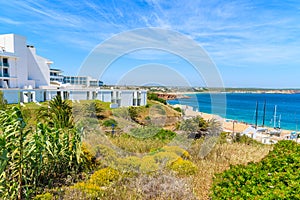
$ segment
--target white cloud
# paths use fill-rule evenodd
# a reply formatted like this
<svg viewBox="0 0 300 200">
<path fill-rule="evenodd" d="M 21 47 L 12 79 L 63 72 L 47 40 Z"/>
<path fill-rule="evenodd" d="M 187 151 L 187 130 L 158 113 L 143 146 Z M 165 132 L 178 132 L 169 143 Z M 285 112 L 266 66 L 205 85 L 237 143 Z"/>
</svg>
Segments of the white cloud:
<svg viewBox="0 0 300 200">
<path fill-rule="evenodd" d="M 20 23 L 22 22 L 18 21 L 8 18 L 4 17 L 0 17 L 0 22 L 7 24 L 16 25 L 22 24 Z"/>
</svg>

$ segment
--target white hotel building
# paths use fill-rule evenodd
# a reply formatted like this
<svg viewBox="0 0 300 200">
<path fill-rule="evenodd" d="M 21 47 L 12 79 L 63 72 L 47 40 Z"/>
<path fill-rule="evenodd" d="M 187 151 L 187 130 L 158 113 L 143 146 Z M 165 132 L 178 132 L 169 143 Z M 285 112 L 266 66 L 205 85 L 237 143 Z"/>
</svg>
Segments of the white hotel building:
<svg viewBox="0 0 300 200">
<path fill-rule="evenodd" d="M 128 106 L 135 106 L 146 105 L 147 101 L 147 90 L 131 90 L 101 89 L 103 82 L 87 76 L 82 76 L 78 77 L 74 76 L 63 76 L 61 70 L 57 69 L 51 69 L 50 66 L 53 62 L 36 54 L 36 49 L 32 46 L 26 44 L 26 38 L 15 34 L 5 34 L 0 36 L 0 89 L 8 103 L 29 102 L 41 102 L 51 100 L 54 96 L 59 95 L 64 99 L 79 100 L 97 99 L 106 102 L 112 102 L 111 107 Z"/>
</svg>

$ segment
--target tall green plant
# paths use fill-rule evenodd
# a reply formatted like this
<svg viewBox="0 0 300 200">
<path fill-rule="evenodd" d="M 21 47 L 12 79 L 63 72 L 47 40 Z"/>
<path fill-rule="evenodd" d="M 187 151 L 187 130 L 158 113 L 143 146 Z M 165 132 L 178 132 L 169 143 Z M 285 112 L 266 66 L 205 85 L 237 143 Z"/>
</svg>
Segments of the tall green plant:
<svg viewBox="0 0 300 200">
<path fill-rule="evenodd" d="M 59 128 L 73 128 L 73 121 L 72 108 L 69 104 L 67 100 L 62 100 L 61 96 L 57 95 L 55 98 L 50 101 L 48 107 L 43 107 L 39 110 L 39 114 L 38 116 L 46 122 L 52 127 Z"/>
<path fill-rule="evenodd" d="M 5 99 L 4 98 L 3 91 L 0 91 L 0 110 L 4 110 L 5 109 L 7 104 L 7 100 Z"/>
<path fill-rule="evenodd" d="M 59 128 L 61 124 L 51 126 L 47 123 L 38 123 L 35 130 L 27 128 L 20 109 L 16 107 L 4 111 L 0 109 L 0 196 L 4 199 L 20 199 L 29 198 L 35 193 L 46 186 L 52 187 L 54 183 L 62 183 L 67 176 L 77 174 L 82 168 L 81 136 L 79 132 L 73 128 Z"/>
<path fill-rule="evenodd" d="M 30 132 L 30 130 L 25 130 L 26 123 L 24 121 L 21 112 L 16 106 L 11 109 L 6 111 L 0 110 L 0 129 L 2 133 L 0 135 L 0 148 L 1 160 L 0 167 L 1 165 L 0 173 L 0 193 L 4 198 L 21 199 L 23 192 L 28 186 L 28 175 L 30 175 L 28 168 L 30 164 L 29 159 L 30 150 L 25 147 L 28 147 L 28 140 L 26 139 Z"/>
</svg>

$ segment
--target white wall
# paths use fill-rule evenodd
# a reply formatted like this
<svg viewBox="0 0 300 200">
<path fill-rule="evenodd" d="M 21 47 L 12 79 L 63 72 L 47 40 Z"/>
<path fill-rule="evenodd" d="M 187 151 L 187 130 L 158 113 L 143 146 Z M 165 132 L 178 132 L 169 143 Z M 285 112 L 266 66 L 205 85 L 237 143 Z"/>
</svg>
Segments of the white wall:
<svg viewBox="0 0 300 200">
<path fill-rule="evenodd" d="M 69 91 L 69 99 L 72 100 L 86 100 L 87 98 L 87 92 L 91 93 L 90 94 L 90 99 L 92 99 L 92 93 L 94 90 L 58 90 L 36 89 L 32 90 L 28 89 L 23 89 L 19 90 L 15 89 L 3 89 L 4 98 L 9 102 L 7 103 L 18 103 L 19 101 L 19 93 L 22 92 L 27 92 L 29 91 L 35 94 L 34 97 L 33 101 L 42 102 L 46 99 L 46 100 L 50 100 L 56 96 L 58 91 L 60 91 L 60 92 L 62 96 L 64 91 Z M 121 98 L 120 105 L 118 106 L 124 107 L 133 106 L 133 100 L 134 94 L 138 91 L 132 90 L 121 90 Z M 112 101 L 111 96 L 111 92 L 114 90 L 99 90 L 98 94 L 96 99 L 106 102 L 110 102 Z M 147 96 L 146 91 L 142 91 L 141 100 L 141 106 L 146 105 L 147 100 Z M 26 100 L 21 98 L 20 100 Z"/>
<path fill-rule="evenodd" d="M 143 90 L 142 92 L 141 90 L 141 105 L 143 106 L 147 105 L 147 91 Z"/>
<path fill-rule="evenodd" d="M 7 34 L 3 35 L 0 35 L 0 46 L 2 46 L 5 48 L 5 52 L 9 52 L 9 53 L 14 56 L 9 57 L 8 61 L 10 66 L 9 67 L 9 74 L 11 78 L 9 80 L 11 88 L 20 87 L 20 88 L 27 84 L 26 83 L 26 82 L 28 78 L 27 63 L 26 41 L 26 38 L 24 37 L 13 34 Z"/>
<path fill-rule="evenodd" d="M 3 95 L 4 99 L 6 99 L 8 104 L 15 104 L 19 102 L 19 95 L 20 91 L 18 90 L 1 90 L 3 91 Z"/>
<path fill-rule="evenodd" d="M 70 94 L 69 99 L 74 100 L 87 100 L 87 91 L 70 91 Z"/>
<path fill-rule="evenodd" d="M 134 91 L 128 90 L 130 91 L 124 91 L 126 90 L 122 91 L 121 100 L 121 105 L 119 106 L 124 107 L 132 106 L 133 104 Z"/>
<path fill-rule="evenodd" d="M 40 56 L 36 55 L 36 51 L 34 47 L 27 47 L 26 41 L 25 37 L 13 34 L 6 34 L 4 35 L 0 35 L 0 46 L 5 47 L 5 53 L 13 55 L 8 59 L 10 67 L 9 66 L 10 84 L 10 88 L 23 88 L 30 85 L 34 88 L 42 86 L 50 86 L 50 61 Z"/>
<path fill-rule="evenodd" d="M 8 52 L 14 53 L 15 52 L 14 47 L 14 39 L 13 34 L 2 34 L 4 35 L 0 35 L 0 46 L 5 47 L 5 51 Z"/>
<path fill-rule="evenodd" d="M 45 100 L 44 93 L 45 95 L 45 90 L 36 90 L 35 93 L 35 100 L 38 102 L 43 102 Z"/>
<path fill-rule="evenodd" d="M 28 85 L 28 79 L 27 54 L 26 39 L 25 37 L 13 34 L 10 36 L 14 38 L 14 52 L 17 57 L 16 67 L 15 70 L 16 70 L 17 84 L 19 88 L 24 88 L 24 86 Z"/>
<path fill-rule="evenodd" d="M 105 102 L 111 102 L 112 98 L 111 100 L 111 90 L 101 90 L 103 91 L 98 91 L 98 94 L 97 99 Z"/>
<path fill-rule="evenodd" d="M 46 86 L 50 85 L 50 68 L 48 64 L 47 65 L 48 60 L 40 56 L 36 55 L 36 49 L 33 47 L 28 47 L 27 50 L 27 54 L 28 64 L 27 62 L 28 70 L 28 79 L 30 80 L 34 80 L 35 82 L 35 87 Z"/>
</svg>

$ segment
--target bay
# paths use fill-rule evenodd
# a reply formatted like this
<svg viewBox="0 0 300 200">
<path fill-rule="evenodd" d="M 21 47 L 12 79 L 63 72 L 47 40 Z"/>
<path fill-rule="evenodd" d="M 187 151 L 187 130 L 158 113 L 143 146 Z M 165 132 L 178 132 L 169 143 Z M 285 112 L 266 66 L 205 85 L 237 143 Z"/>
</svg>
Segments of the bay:
<svg viewBox="0 0 300 200">
<path fill-rule="evenodd" d="M 283 129 L 292 130 L 299 130 L 300 128 L 300 107 L 300 94 L 271 94 L 249 93 L 222 93 L 218 94 L 214 93 L 199 93 L 197 94 L 186 94 L 191 98 L 183 99 L 168 100 L 168 103 L 172 105 L 177 104 L 192 106 L 194 110 L 207 113 L 216 114 L 227 119 L 237 120 L 243 122 L 254 124 L 255 122 L 255 118 L 256 102 L 258 102 L 258 125 L 262 125 L 263 121 L 264 102 L 266 101 L 266 105 L 265 126 L 272 127 L 274 126 L 274 114 L 275 106 L 277 107 L 276 111 L 276 122 L 275 126 L 279 126 Z M 221 107 L 227 112 L 221 112 Z"/>
</svg>

